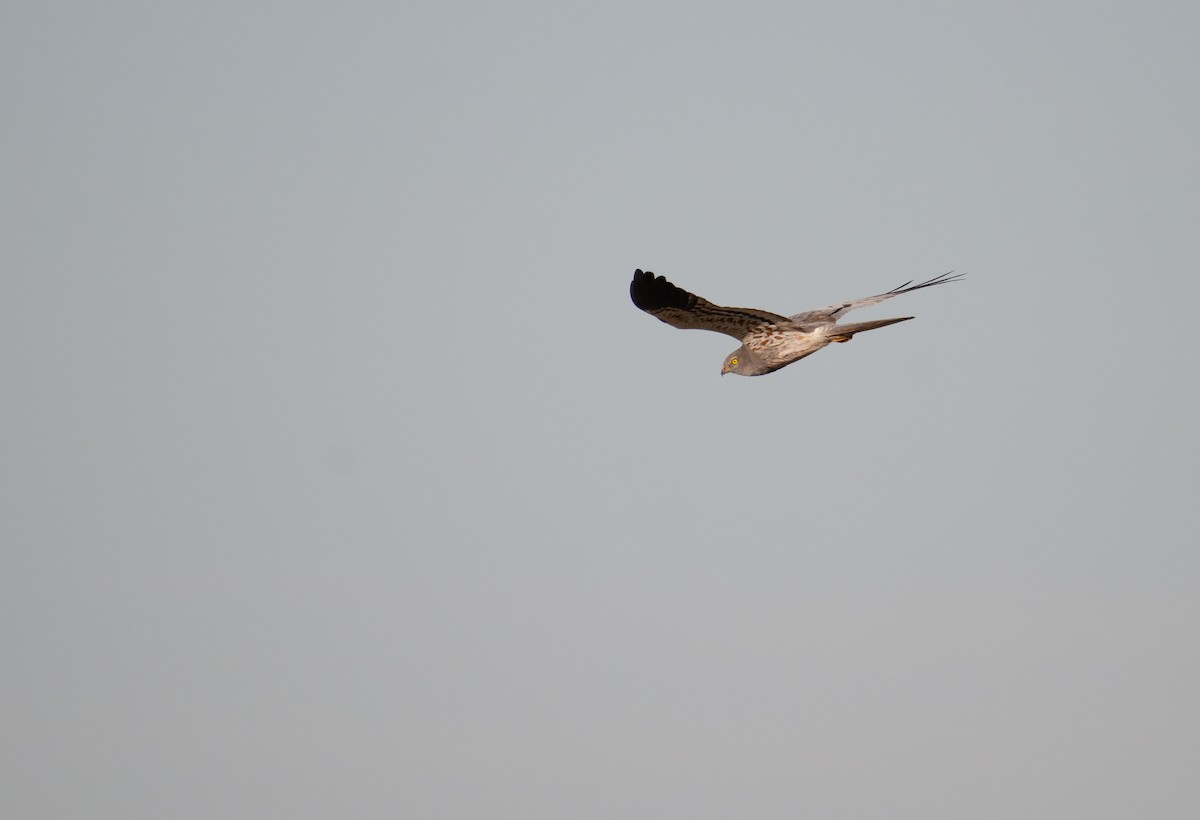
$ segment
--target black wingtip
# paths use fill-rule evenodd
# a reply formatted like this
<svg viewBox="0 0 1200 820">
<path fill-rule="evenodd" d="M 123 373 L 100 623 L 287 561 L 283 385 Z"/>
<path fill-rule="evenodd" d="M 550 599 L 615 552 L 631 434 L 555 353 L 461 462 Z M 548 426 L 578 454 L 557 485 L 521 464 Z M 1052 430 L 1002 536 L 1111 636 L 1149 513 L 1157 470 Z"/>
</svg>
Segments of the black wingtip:
<svg viewBox="0 0 1200 820">
<path fill-rule="evenodd" d="M 889 291 L 890 294 L 899 294 L 913 291 L 930 286 L 960 281 L 967 273 L 955 273 L 955 271 L 950 271 L 946 273 L 920 283 L 913 285 L 913 279 Z"/>
<path fill-rule="evenodd" d="M 650 311 L 672 308 L 687 309 L 694 306 L 696 297 L 669 282 L 662 276 L 655 276 L 652 272 L 636 269 L 630 285 L 630 294 L 632 302 L 641 310 Z"/>
</svg>

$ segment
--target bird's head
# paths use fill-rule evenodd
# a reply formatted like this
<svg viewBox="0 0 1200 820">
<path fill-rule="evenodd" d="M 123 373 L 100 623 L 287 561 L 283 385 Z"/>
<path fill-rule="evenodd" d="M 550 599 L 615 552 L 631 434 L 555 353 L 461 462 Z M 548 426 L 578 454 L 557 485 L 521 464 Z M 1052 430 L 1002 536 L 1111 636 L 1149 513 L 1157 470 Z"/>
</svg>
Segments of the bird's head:
<svg viewBox="0 0 1200 820">
<path fill-rule="evenodd" d="M 721 374 L 732 373 L 740 375 L 757 375 L 757 370 L 752 359 L 743 346 L 729 354 L 725 359 L 722 366 Z"/>
</svg>

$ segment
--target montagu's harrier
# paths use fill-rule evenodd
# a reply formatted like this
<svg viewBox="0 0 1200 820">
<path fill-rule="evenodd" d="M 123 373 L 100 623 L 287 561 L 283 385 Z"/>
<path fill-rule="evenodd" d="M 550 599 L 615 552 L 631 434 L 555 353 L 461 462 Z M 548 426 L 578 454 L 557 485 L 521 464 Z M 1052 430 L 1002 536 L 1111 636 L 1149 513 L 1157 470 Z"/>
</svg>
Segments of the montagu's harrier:
<svg viewBox="0 0 1200 820">
<path fill-rule="evenodd" d="M 948 273 L 914 285 L 911 281 L 882 294 L 843 302 L 787 317 L 759 309 L 722 307 L 675 286 L 662 277 L 637 269 L 630 286 L 631 301 L 640 309 L 677 328 L 711 330 L 729 335 L 741 341 L 741 346 L 725 358 L 721 372 L 749 376 L 765 375 L 812 354 L 833 342 L 848 342 L 856 333 L 883 327 L 913 318 L 904 317 L 838 325 L 836 320 L 849 311 L 878 303 L 904 293 L 959 280 L 964 274 Z"/>
</svg>

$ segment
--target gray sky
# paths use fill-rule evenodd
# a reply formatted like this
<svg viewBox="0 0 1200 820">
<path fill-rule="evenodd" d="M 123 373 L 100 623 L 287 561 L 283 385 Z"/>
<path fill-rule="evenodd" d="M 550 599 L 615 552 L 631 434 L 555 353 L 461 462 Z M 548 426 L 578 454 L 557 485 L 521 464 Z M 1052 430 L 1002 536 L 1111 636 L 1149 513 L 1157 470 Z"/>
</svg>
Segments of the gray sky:
<svg viewBox="0 0 1200 820">
<path fill-rule="evenodd" d="M 1200 801 L 1200 645 L 1197 641 L 1197 226 L 1200 222 L 1200 11 L 1195 3 L 537 4 L 68 4 L 9 4 L 1 14 L 0 413 L 0 650 L 0 816 L 28 818 L 965 818 L 1192 818 Z M 631 307 L 626 288 L 634 267 L 649 268 L 714 301 L 791 313 L 958 269 L 967 281 L 902 297 L 855 316 L 917 315 L 916 321 L 864 335 L 763 379 L 719 378 L 728 337 L 673 330 Z"/>
</svg>

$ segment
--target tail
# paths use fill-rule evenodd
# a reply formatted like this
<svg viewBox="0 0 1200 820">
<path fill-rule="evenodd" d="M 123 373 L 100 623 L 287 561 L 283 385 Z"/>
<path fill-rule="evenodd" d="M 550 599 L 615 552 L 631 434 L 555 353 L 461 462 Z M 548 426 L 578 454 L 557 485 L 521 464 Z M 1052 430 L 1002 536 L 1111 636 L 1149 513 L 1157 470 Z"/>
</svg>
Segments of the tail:
<svg viewBox="0 0 1200 820">
<path fill-rule="evenodd" d="M 828 325 L 822 328 L 825 334 L 834 342 L 848 342 L 856 333 L 884 327 L 914 318 L 915 317 L 904 317 L 845 324 L 838 324 Z"/>
</svg>

